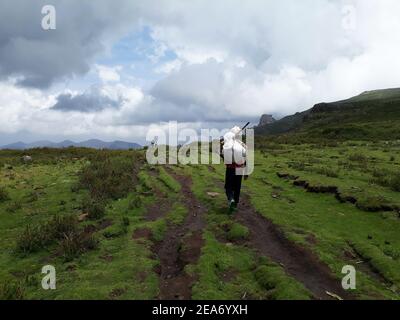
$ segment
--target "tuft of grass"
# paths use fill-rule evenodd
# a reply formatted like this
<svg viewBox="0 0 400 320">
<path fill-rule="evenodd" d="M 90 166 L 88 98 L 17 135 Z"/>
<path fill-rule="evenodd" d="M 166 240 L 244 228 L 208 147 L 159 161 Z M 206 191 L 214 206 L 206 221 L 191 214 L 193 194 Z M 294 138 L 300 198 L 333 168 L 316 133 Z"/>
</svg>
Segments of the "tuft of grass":
<svg viewBox="0 0 400 320">
<path fill-rule="evenodd" d="M 158 178 L 167 188 L 175 193 L 179 193 L 181 190 L 181 185 L 172 177 L 165 171 L 165 169 L 161 167 L 159 170 L 159 174 Z"/>
<path fill-rule="evenodd" d="M 167 230 L 167 224 L 165 220 L 166 219 L 161 219 L 152 223 L 151 227 L 153 240 L 154 239 L 157 242 L 162 241 L 164 237 Z"/>
<path fill-rule="evenodd" d="M 380 196 L 370 196 L 359 199 L 358 200 L 356 206 L 361 210 L 369 212 L 387 211 L 391 206 L 388 201 L 384 197 Z"/>
<path fill-rule="evenodd" d="M 202 254 L 195 269 L 199 276 L 199 281 L 193 286 L 193 299 L 224 299 L 233 300 L 242 298 L 245 293 L 250 297 L 264 297 L 262 289 L 258 284 L 254 277 L 254 266 L 255 264 L 253 252 L 245 247 L 233 245 L 228 246 L 219 242 L 208 230 L 202 235 L 205 241 L 205 245 L 202 249 Z M 232 277 L 228 280 L 221 277 L 227 273 L 231 273 Z"/>
<path fill-rule="evenodd" d="M 334 178 L 338 178 L 339 176 L 337 169 L 333 169 L 326 167 L 316 168 L 315 171 L 316 173 L 324 175 L 328 177 Z"/>
<path fill-rule="evenodd" d="M 112 225 L 106 229 L 103 233 L 103 236 L 110 239 L 111 238 L 116 238 L 126 234 L 128 231 L 128 226 L 130 225 L 130 221 L 128 217 L 122 217 L 119 223 Z"/>
<path fill-rule="evenodd" d="M 255 273 L 255 277 L 258 283 L 264 288 L 268 291 L 268 298 L 274 300 L 308 300 L 312 298 L 310 293 L 303 285 L 291 278 L 286 275 L 282 268 L 275 264 L 270 262 L 267 262 L 266 259 L 262 259 L 262 264 L 256 269 Z"/>
<path fill-rule="evenodd" d="M 148 173 L 143 170 L 138 173 L 139 185 L 140 186 L 139 190 L 143 193 L 145 194 L 151 192 L 153 189 L 151 178 L 148 174 Z"/>
<path fill-rule="evenodd" d="M 4 202 L 10 199 L 9 194 L 5 188 L 0 186 L 0 203 Z"/>
<path fill-rule="evenodd" d="M 227 233 L 227 239 L 230 241 L 240 240 L 244 240 L 248 238 L 249 234 L 249 232 L 248 228 L 242 225 L 237 223 L 233 223 L 230 227 L 228 232 Z"/>
<path fill-rule="evenodd" d="M 182 204 L 176 204 L 172 209 L 167 218 L 168 222 L 170 222 L 176 225 L 179 225 L 183 223 L 185 218 L 187 214 L 187 208 L 181 205 Z"/>
<path fill-rule="evenodd" d="M 392 283 L 396 284 L 400 283 L 400 277 L 398 271 L 399 263 L 394 263 L 393 258 L 384 254 L 379 248 L 371 244 L 359 241 L 352 241 L 350 244 L 353 249 L 363 258 L 369 263 L 371 267 L 388 281 Z"/>
</svg>

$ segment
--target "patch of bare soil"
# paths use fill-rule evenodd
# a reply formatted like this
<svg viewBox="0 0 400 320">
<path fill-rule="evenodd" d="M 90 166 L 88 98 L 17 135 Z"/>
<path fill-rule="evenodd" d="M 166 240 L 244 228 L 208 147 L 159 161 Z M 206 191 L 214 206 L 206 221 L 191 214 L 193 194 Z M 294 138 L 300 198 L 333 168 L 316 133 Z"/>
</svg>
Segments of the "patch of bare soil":
<svg viewBox="0 0 400 320">
<path fill-rule="evenodd" d="M 160 277 L 160 292 L 158 298 L 162 300 L 174 300 L 178 299 L 183 300 L 191 299 L 191 289 L 196 280 L 196 276 L 189 274 L 185 271 L 185 267 L 190 264 L 195 264 L 199 259 L 204 242 L 202 234 L 205 223 L 203 218 L 204 208 L 198 201 L 191 190 L 191 186 L 192 182 L 190 177 L 175 174 L 172 170 L 168 170 L 171 175 L 182 185 L 182 196 L 183 202 L 188 210 L 188 214 L 183 224 L 178 226 L 170 226 L 162 242 L 156 243 L 153 248 L 154 253 L 159 257 L 160 264 L 157 270 Z"/>
<path fill-rule="evenodd" d="M 145 216 L 145 220 L 148 221 L 155 221 L 161 218 L 165 217 L 165 215 L 169 213 L 172 207 L 172 204 L 167 197 L 163 196 L 158 196 L 157 194 L 156 199 L 157 199 L 155 203 L 147 207 Z"/>
<path fill-rule="evenodd" d="M 151 240 L 152 236 L 152 231 L 148 228 L 142 228 L 140 229 L 136 229 L 133 234 L 132 239 L 140 239 Z"/>
<path fill-rule="evenodd" d="M 288 240 L 278 226 L 254 210 L 250 203 L 249 197 L 244 195 L 238 212 L 235 216 L 236 220 L 248 228 L 250 232 L 248 242 L 248 246 L 254 248 L 262 255 L 266 256 L 283 267 L 287 274 L 301 282 L 313 295 L 315 299 L 333 299 L 326 292 L 334 293 L 344 299 L 351 299 L 351 297 L 341 286 L 341 281 L 335 278 L 328 266 L 319 260 L 317 256 L 308 250 Z"/>
<path fill-rule="evenodd" d="M 102 220 L 98 223 L 97 230 L 101 230 L 105 229 L 113 224 L 113 221 L 110 219 L 104 219 Z"/>
</svg>

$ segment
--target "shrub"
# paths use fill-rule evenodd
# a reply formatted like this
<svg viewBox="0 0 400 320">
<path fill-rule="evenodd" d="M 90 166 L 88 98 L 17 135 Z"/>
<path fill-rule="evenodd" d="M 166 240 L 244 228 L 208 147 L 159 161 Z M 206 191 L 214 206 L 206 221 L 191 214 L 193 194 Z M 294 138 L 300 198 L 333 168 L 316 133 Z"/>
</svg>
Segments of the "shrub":
<svg viewBox="0 0 400 320">
<path fill-rule="evenodd" d="M 76 218 L 72 216 L 55 216 L 50 220 L 36 226 L 27 226 L 17 239 L 17 245 L 16 243 L 17 252 L 28 253 L 34 252 L 44 248 L 48 245 L 57 240 L 60 240 L 64 238 L 66 234 L 70 234 L 76 232 L 78 228 L 78 226 Z"/>
<path fill-rule="evenodd" d="M 130 221 L 128 217 L 123 217 L 122 220 L 122 225 L 127 226 L 131 225 L 130 224 Z"/>
<path fill-rule="evenodd" d="M 9 194 L 7 191 L 4 187 L 0 187 L 0 203 L 4 202 L 10 199 Z"/>
<path fill-rule="evenodd" d="M 135 196 L 134 198 L 130 200 L 128 207 L 129 210 L 134 210 L 132 209 L 140 208 L 142 205 L 142 201 L 140 197 L 139 196 Z"/>
<path fill-rule="evenodd" d="M 24 289 L 21 283 L 20 282 L 10 281 L 6 281 L 0 285 L 0 300 L 23 300 L 25 294 Z"/>
<path fill-rule="evenodd" d="M 400 173 L 397 173 L 386 170 L 381 170 L 375 169 L 372 173 L 372 174 L 374 178 L 371 182 L 392 189 L 393 191 L 400 192 Z"/>
<path fill-rule="evenodd" d="M 136 179 L 136 174 L 141 163 L 141 160 L 134 161 L 131 154 L 128 156 L 116 156 L 111 157 L 109 154 L 101 153 L 92 159 L 90 165 L 83 169 L 80 175 L 80 186 L 89 190 L 90 196 L 94 199 L 117 199 L 125 197 L 128 193 L 134 189 L 134 182 Z"/>
<path fill-rule="evenodd" d="M 25 253 L 29 253 L 34 252 L 40 249 L 45 242 L 45 239 L 40 227 L 32 227 L 28 225 L 23 232 L 17 239 L 17 245 L 16 243 L 17 251 L 20 252 Z"/>
<path fill-rule="evenodd" d="M 112 151 L 97 152 L 95 156 L 91 157 L 89 165 L 80 172 L 79 183 L 73 190 L 77 190 L 81 188 L 89 190 L 89 198 L 83 202 L 83 208 L 91 219 L 98 219 L 103 217 L 106 212 L 106 205 L 109 200 L 115 200 L 123 198 L 127 196 L 129 192 L 133 191 L 136 185 L 137 179 L 137 174 L 141 166 L 144 162 L 140 155 L 132 152 Z"/>
<path fill-rule="evenodd" d="M 96 220 L 101 218 L 104 217 L 105 213 L 105 204 L 104 202 L 100 200 L 86 199 L 83 206 L 84 211 L 88 214 L 88 218 L 91 219 Z"/>
<path fill-rule="evenodd" d="M 390 180 L 390 186 L 393 191 L 395 191 L 400 192 L 400 173 L 396 173 L 398 174 L 393 175 Z"/>
<path fill-rule="evenodd" d="M 353 154 L 349 156 L 349 160 L 351 161 L 358 162 L 367 162 L 368 158 L 364 155 L 360 153 L 355 153 L 357 154 Z"/>
<path fill-rule="evenodd" d="M 38 193 L 36 192 L 31 192 L 27 197 L 27 201 L 28 203 L 32 203 L 37 201 L 39 197 L 38 198 Z"/>
<path fill-rule="evenodd" d="M 76 217 L 75 217 L 71 215 L 66 215 L 68 216 L 55 216 L 49 221 L 45 227 L 45 228 L 52 239 L 62 239 L 65 234 L 69 234 L 75 232 L 78 228 Z"/>
<path fill-rule="evenodd" d="M 60 252 L 66 262 L 70 261 L 77 257 L 81 254 L 89 250 L 92 250 L 96 248 L 98 244 L 97 240 L 94 238 L 93 234 L 86 233 L 82 232 L 72 232 L 68 234 L 64 234 L 64 237 L 60 244 Z"/>
<path fill-rule="evenodd" d="M 22 208 L 22 204 L 21 203 L 16 201 L 12 201 L 6 208 L 6 211 L 9 213 L 13 213 L 21 209 Z"/>
</svg>

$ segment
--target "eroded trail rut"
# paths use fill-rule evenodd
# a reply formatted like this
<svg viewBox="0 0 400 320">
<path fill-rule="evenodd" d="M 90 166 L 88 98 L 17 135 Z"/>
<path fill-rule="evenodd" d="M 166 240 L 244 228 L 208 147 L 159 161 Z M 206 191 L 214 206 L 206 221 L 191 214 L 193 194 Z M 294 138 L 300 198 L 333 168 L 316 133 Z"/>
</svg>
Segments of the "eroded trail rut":
<svg viewBox="0 0 400 320">
<path fill-rule="evenodd" d="M 328 292 L 339 296 L 344 299 L 354 298 L 342 288 L 340 280 L 334 277 L 329 267 L 321 261 L 314 253 L 287 239 L 281 229 L 270 220 L 259 213 L 251 206 L 249 195 L 242 195 L 241 204 L 238 212 L 234 215 L 234 219 L 249 229 L 249 237 L 246 243 L 247 247 L 254 249 L 260 254 L 269 258 L 283 267 L 286 273 L 302 283 L 312 294 L 315 299 L 335 299 Z M 191 190 L 192 182 L 191 177 L 177 174 L 171 169 L 167 169 L 168 173 L 182 185 L 181 200 L 186 207 L 188 212 L 183 224 L 176 226 L 170 225 L 162 241 L 154 244 L 152 250 L 161 262 L 157 271 L 160 277 L 160 291 L 158 299 L 165 300 L 192 299 L 192 286 L 197 281 L 197 277 L 186 272 L 185 267 L 190 264 L 196 264 L 201 254 L 201 249 L 204 245 L 203 230 L 206 226 L 204 214 L 207 208 L 199 202 Z M 157 217 L 147 216 L 152 220 Z"/>
<path fill-rule="evenodd" d="M 178 226 L 170 226 L 162 242 L 154 244 L 153 250 L 160 260 L 160 266 L 158 271 L 160 278 L 160 292 L 158 298 L 164 300 L 187 299 L 191 299 L 191 289 L 196 280 L 196 276 L 191 275 L 185 272 L 185 266 L 196 263 L 201 255 L 201 251 L 204 241 L 202 236 L 205 225 L 203 214 L 205 210 L 203 206 L 197 201 L 191 190 L 192 181 L 190 177 L 175 174 L 171 169 L 167 171 L 181 184 L 182 188 L 183 204 L 187 207 L 188 211 L 187 215 L 183 224 Z"/>
<path fill-rule="evenodd" d="M 236 220 L 248 228 L 250 233 L 247 245 L 257 250 L 260 254 L 268 257 L 283 267 L 287 274 L 293 277 L 304 285 L 313 295 L 315 299 L 332 299 L 332 296 L 328 295 L 327 292 L 335 294 L 344 299 L 351 299 L 351 297 L 341 286 L 340 280 L 335 278 L 328 266 L 319 260 L 317 256 L 308 250 L 288 240 L 280 229 L 268 219 L 255 211 L 251 204 L 248 196 L 243 195 L 240 208 L 238 212 L 235 216 Z"/>
</svg>

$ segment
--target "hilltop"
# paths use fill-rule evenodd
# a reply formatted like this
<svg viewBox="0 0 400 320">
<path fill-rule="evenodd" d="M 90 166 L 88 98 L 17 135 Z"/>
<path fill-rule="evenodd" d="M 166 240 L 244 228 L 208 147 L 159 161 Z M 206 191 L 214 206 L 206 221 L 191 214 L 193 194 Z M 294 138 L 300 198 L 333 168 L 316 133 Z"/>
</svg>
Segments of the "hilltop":
<svg viewBox="0 0 400 320">
<path fill-rule="evenodd" d="M 371 139 L 400 139 L 400 129 L 398 125 L 400 118 L 400 88 L 390 89 L 368 91 L 348 99 L 335 102 L 317 104 L 310 109 L 288 116 L 269 124 L 256 128 L 256 133 L 260 135 L 287 135 L 300 137 L 306 139 L 319 138 L 348 140 L 349 139 L 356 139 L 360 140 Z"/>
</svg>

